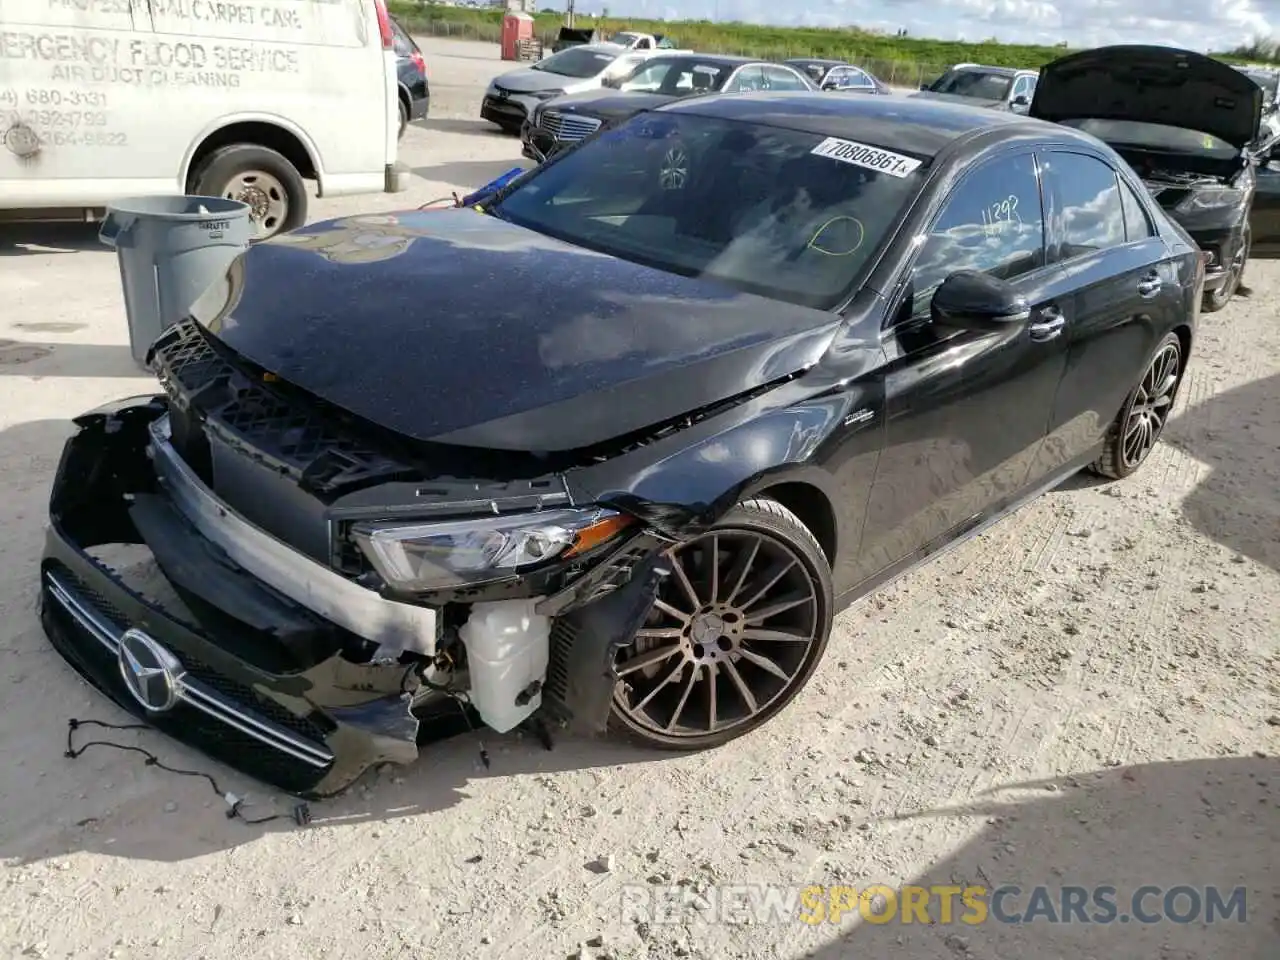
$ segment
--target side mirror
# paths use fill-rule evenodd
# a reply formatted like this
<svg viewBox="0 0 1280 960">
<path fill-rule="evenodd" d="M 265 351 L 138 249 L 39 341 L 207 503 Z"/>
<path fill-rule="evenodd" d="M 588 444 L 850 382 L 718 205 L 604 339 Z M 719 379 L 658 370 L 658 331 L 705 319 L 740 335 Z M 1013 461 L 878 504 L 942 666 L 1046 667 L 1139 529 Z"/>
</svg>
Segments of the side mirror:
<svg viewBox="0 0 1280 960">
<path fill-rule="evenodd" d="M 922 83 L 919 89 L 922 91 L 927 91 L 930 89 L 930 85 L 927 83 Z"/>
<path fill-rule="evenodd" d="M 980 272 L 965 270 L 951 274 L 935 291 L 931 304 L 932 320 L 940 326 L 982 332 L 991 332 L 1009 328 L 1024 323 L 1030 319 L 1030 309 L 1027 301 L 1006 282 Z"/>
<path fill-rule="evenodd" d="M 617 77 L 607 77 L 602 80 L 602 86 L 606 88 L 617 89 L 621 86 L 621 78 Z"/>
<path fill-rule="evenodd" d="M 828 81 L 821 84 L 821 89 L 825 91 L 830 91 L 838 89 L 839 85 L 837 81 Z"/>
<path fill-rule="evenodd" d="M 1012 103 L 1013 106 L 1029 106 L 1031 100 L 1024 94 L 1020 94 L 1013 98 Z"/>
</svg>

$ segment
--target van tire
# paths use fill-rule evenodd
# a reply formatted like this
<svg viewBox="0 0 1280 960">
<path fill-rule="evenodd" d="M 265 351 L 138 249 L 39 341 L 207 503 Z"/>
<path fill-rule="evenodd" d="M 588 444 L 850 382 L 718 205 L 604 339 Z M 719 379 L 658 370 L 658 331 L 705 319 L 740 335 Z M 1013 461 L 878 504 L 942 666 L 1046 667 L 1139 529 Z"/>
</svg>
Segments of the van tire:
<svg viewBox="0 0 1280 960">
<path fill-rule="evenodd" d="M 399 107 L 399 120 L 398 139 L 403 137 L 409 122 L 409 108 L 407 102 L 403 97 L 398 97 Z"/>
<path fill-rule="evenodd" d="M 252 241 L 257 242 L 294 229 L 306 222 L 308 196 L 303 178 L 293 164 L 277 151 L 253 144 L 240 143 L 218 148 L 203 159 L 192 175 L 190 192 L 195 195 L 223 197 L 242 200 L 253 207 L 254 231 Z"/>
</svg>

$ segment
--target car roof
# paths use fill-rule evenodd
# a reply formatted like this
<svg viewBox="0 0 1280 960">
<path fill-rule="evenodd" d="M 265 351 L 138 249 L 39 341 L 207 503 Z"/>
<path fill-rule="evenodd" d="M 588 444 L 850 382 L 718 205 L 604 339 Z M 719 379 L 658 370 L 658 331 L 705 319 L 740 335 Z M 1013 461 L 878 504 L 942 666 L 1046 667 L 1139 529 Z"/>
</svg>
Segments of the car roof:
<svg viewBox="0 0 1280 960">
<path fill-rule="evenodd" d="M 671 51 L 657 53 L 648 59 L 653 60 L 676 59 L 691 59 L 703 63 L 707 63 L 734 66 L 764 62 L 751 58 L 721 54 L 703 54 L 692 51 Z"/>
<path fill-rule="evenodd" d="M 590 52 L 615 53 L 628 52 L 629 48 L 623 45 L 605 41 L 573 45 L 564 49 L 567 50 L 585 50 Z"/>
<path fill-rule="evenodd" d="M 676 101 L 658 108 L 662 112 L 673 112 L 773 126 L 817 135 L 847 139 L 900 150 L 931 159 L 953 142 L 970 134 L 999 127 L 1038 133 L 1044 136 L 1093 143 L 1092 138 L 1073 129 L 1016 114 L 938 100 L 903 97 L 834 97 L 826 93 L 778 92 L 722 94 Z"/>
<path fill-rule="evenodd" d="M 790 58 L 782 62 L 793 65 L 798 64 L 835 67 L 836 66 L 847 66 L 852 65 L 845 61 L 832 59 L 818 58 Z"/>
<path fill-rule="evenodd" d="M 998 66 L 990 66 L 981 64 L 967 63 L 952 67 L 951 69 L 964 70 L 978 70 L 992 74 L 1011 77 L 1023 73 L 1035 73 L 1035 71 L 1025 70 L 1017 68 Z"/>
</svg>

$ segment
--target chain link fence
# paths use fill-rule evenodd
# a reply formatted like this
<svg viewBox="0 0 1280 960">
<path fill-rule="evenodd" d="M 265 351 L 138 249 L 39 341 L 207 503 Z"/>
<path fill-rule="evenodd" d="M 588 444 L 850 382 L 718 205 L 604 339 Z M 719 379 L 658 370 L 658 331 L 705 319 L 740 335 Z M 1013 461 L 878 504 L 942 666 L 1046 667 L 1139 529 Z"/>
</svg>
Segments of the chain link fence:
<svg viewBox="0 0 1280 960">
<path fill-rule="evenodd" d="M 914 61 L 881 59 L 862 56 L 854 49 L 846 52 L 840 58 L 864 68 L 890 86 L 917 90 L 922 84 L 930 83 L 944 72 L 948 65 L 926 64 Z M 410 25 L 412 32 L 431 36 L 496 43 L 501 41 L 501 24 L 469 21 L 455 21 L 433 18 L 412 18 Z M 798 46 L 738 47 L 724 44 L 699 50 L 705 53 L 718 53 L 779 61 L 787 59 L 811 56 L 814 51 Z M 558 33 L 553 30 L 543 30 L 538 33 L 544 50 L 549 53 Z"/>
</svg>

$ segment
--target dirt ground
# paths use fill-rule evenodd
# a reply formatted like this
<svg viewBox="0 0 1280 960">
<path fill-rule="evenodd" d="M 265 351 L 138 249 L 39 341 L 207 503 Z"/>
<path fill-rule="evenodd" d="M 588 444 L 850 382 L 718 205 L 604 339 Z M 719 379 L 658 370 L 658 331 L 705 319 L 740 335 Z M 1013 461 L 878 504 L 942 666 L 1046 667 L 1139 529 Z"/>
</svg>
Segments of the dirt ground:
<svg viewBox="0 0 1280 960">
<path fill-rule="evenodd" d="M 114 258 L 83 228 L 0 232 L 0 517 L 0 758 L 1 956 L 224 960 L 477 957 L 507 960 L 568 957 L 1051 960 L 1274 960 L 1280 934 L 1280 265 L 1251 265 L 1252 295 L 1205 319 L 1175 421 L 1140 475 L 1111 485 L 1079 478 L 841 616 L 817 678 L 783 715 L 759 732 L 710 754 L 654 757 L 612 742 L 561 742 L 552 753 L 517 737 L 490 737 L 491 770 L 482 768 L 473 736 L 426 749 L 416 767 L 380 773 L 340 800 L 314 806 L 310 828 L 230 822 L 205 782 L 145 767 L 140 756 L 97 748 L 74 761 L 63 758 L 68 717 L 124 722 L 126 717 L 80 681 L 44 640 L 34 612 L 47 492 L 70 416 L 109 399 L 151 389 L 129 362 Z M 920 924 L 781 920 L 734 923 L 712 908 L 645 917 L 633 910 L 645 892 L 680 886 L 711 902 L 728 884 L 1063 885 L 1246 887 L 1246 922 L 1134 924 Z M 312 217 L 407 206 L 487 181 L 517 163 L 519 147 L 475 119 L 481 84 L 501 68 L 488 46 L 426 41 L 435 99 L 432 120 L 408 132 L 403 151 L 418 175 L 411 195 L 317 202 Z M 288 801 L 155 733 L 115 734 L 177 766 L 211 772 L 261 814 L 288 808 Z"/>
</svg>

